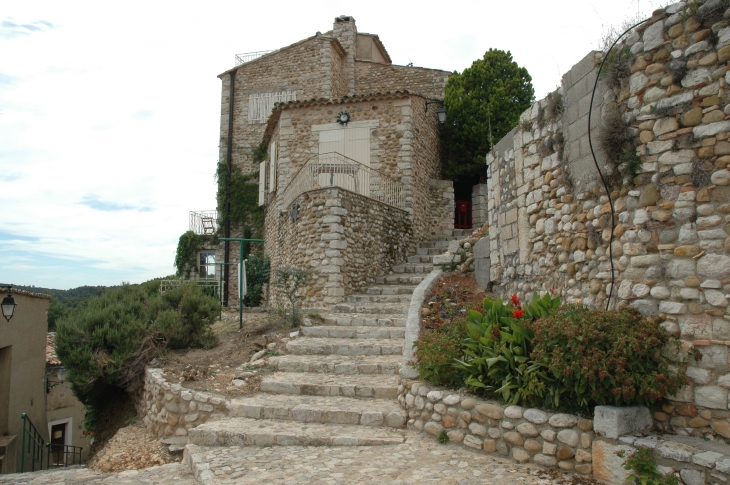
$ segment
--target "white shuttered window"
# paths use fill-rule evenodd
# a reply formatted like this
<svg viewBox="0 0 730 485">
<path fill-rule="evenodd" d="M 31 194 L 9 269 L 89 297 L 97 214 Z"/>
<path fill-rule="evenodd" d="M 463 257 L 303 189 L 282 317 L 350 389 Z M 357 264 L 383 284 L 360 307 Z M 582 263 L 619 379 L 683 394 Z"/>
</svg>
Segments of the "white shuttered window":
<svg viewBox="0 0 730 485">
<path fill-rule="evenodd" d="M 269 192 L 273 193 L 276 191 L 277 181 L 277 175 L 278 153 L 278 145 L 276 141 L 273 141 L 270 145 L 269 149 L 270 157 L 270 164 L 269 187 Z"/>
<path fill-rule="evenodd" d="M 284 102 L 296 100 L 296 91 L 289 90 L 286 91 L 263 93 L 249 95 L 248 114 L 248 120 L 250 124 L 254 124 L 265 123 L 268 119 L 274 107 L 274 104 L 278 102 Z"/>
<path fill-rule="evenodd" d="M 260 165 L 259 175 L 258 200 L 258 205 L 264 205 L 265 201 L 265 194 L 266 172 L 266 162 L 261 162 Z"/>
</svg>

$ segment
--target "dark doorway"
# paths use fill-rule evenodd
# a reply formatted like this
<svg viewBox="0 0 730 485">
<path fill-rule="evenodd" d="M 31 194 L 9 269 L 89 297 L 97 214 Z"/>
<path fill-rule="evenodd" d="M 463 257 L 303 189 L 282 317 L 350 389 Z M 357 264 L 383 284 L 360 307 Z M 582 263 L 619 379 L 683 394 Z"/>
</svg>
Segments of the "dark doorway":
<svg viewBox="0 0 730 485">
<path fill-rule="evenodd" d="M 9 407 L 11 371 L 12 346 L 9 346 L 0 348 L 0 436 L 8 434 L 9 429 Z"/>
<path fill-rule="evenodd" d="M 51 449 L 53 464 L 64 464 L 65 460 L 64 453 L 66 441 L 66 433 L 67 423 L 62 423 L 60 424 L 52 425 L 51 430 Z"/>
</svg>

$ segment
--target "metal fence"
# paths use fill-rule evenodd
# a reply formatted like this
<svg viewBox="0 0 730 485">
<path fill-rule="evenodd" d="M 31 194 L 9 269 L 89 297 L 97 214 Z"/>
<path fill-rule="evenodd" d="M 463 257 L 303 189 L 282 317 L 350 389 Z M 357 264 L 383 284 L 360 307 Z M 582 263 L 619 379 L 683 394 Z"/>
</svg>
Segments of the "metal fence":
<svg viewBox="0 0 730 485">
<path fill-rule="evenodd" d="M 74 465 L 80 465 L 82 462 L 82 447 L 60 444 L 45 443 L 42 437 L 26 414 L 22 413 L 21 418 L 23 422 L 21 452 L 21 473 L 53 468 L 67 467 Z"/>
<path fill-rule="evenodd" d="M 214 234 L 217 228 L 217 211 L 190 211 L 189 216 L 189 230 L 192 231 L 196 234 L 203 235 L 210 235 Z"/>
<path fill-rule="evenodd" d="M 201 289 L 203 293 L 214 297 L 219 298 L 220 294 L 220 282 L 217 280 L 205 280 L 183 279 L 160 280 L 160 294 L 164 294 L 167 291 L 181 287 L 184 283 L 192 282 L 196 283 Z"/>
<path fill-rule="evenodd" d="M 239 54 L 235 54 L 235 65 L 238 66 L 251 61 L 269 53 L 273 52 L 271 49 L 266 51 L 261 51 Z"/>
<path fill-rule="evenodd" d="M 296 174 L 284 191 L 283 198 L 284 207 L 288 207 L 300 195 L 308 191 L 329 187 L 339 187 L 406 211 L 405 196 L 405 185 L 367 166 L 336 152 L 313 155 Z"/>
</svg>

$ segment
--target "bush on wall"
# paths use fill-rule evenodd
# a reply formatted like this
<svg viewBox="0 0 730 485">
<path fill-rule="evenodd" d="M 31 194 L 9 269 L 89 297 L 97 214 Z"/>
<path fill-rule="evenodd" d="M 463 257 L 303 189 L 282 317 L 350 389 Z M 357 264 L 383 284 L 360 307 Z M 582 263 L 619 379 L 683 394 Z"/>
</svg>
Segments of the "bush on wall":
<svg viewBox="0 0 730 485">
<path fill-rule="evenodd" d="M 548 317 L 533 322 L 527 326 L 534 332 L 532 358 L 543 363 L 549 371 L 551 378 L 562 383 L 565 400 L 575 404 L 582 409 L 589 409 L 597 405 L 629 406 L 634 405 L 651 405 L 669 395 L 674 396 L 681 387 L 687 383 L 686 362 L 681 362 L 678 371 L 670 367 L 671 361 L 659 352 L 665 345 L 679 339 L 669 335 L 652 319 L 645 318 L 635 309 L 627 307 L 619 311 L 605 311 L 593 310 L 577 305 L 566 305 Z"/>
</svg>

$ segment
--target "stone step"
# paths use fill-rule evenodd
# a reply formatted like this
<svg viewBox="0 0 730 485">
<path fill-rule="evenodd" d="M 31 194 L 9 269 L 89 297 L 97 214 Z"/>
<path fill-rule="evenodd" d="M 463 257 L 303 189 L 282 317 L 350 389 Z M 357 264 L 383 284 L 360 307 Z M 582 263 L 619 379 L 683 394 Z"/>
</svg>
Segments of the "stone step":
<svg viewBox="0 0 730 485">
<path fill-rule="evenodd" d="M 433 261 L 433 255 L 416 255 L 412 256 L 409 256 L 407 260 L 408 263 L 412 263 L 417 264 L 421 263 L 423 264 L 428 263 L 432 263 Z"/>
<path fill-rule="evenodd" d="M 375 285 L 377 286 L 372 286 L 365 289 L 364 292 L 369 295 L 405 295 L 403 294 L 411 295 L 415 291 L 416 285 Z"/>
<path fill-rule="evenodd" d="M 305 337 L 320 338 L 364 339 L 405 339 L 405 329 L 393 327 L 358 327 L 352 326 L 348 327 L 342 326 L 332 326 L 320 325 L 322 326 L 301 327 L 300 334 Z"/>
<path fill-rule="evenodd" d="M 269 375 L 263 378 L 260 385 L 260 391 L 278 394 L 321 396 L 337 396 L 365 398 L 396 399 L 399 380 L 399 376 L 395 375 L 338 375 L 311 373 L 282 372 Z"/>
<path fill-rule="evenodd" d="M 346 375 L 359 375 L 398 374 L 402 359 L 402 355 L 369 356 L 309 355 L 287 355 L 283 356 L 270 357 L 268 363 L 276 367 L 279 372 L 298 372 Z"/>
<path fill-rule="evenodd" d="M 433 269 L 433 264 L 424 264 L 404 263 L 406 264 L 396 265 L 392 266 L 391 269 L 393 272 L 398 274 L 403 273 L 407 274 L 418 273 L 430 273 Z"/>
<path fill-rule="evenodd" d="M 341 338 L 299 338 L 287 342 L 287 350 L 291 353 L 297 355 L 346 355 L 350 356 L 359 355 L 401 355 L 405 341 L 401 339 L 363 339 Z"/>
<path fill-rule="evenodd" d="M 419 247 L 417 250 L 417 255 L 438 255 L 443 253 L 443 250 L 439 248 L 431 247 Z"/>
<path fill-rule="evenodd" d="M 352 313 L 375 314 L 379 314 L 402 315 L 407 314 L 408 307 L 407 303 L 396 304 L 378 303 L 359 303 L 355 304 L 341 303 L 332 306 L 330 310 L 331 314 L 340 313 Z"/>
<path fill-rule="evenodd" d="M 400 444 L 406 440 L 402 431 L 380 427 L 365 427 L 357 425 L 339 425 L 271 420 L 260 420 L 241 418 L 225 418 L 218 421 L 209 422 L 189 430 L 189 442 L 185 455 L 192 455 L 193 461 L 198 450 L 195 445 L 204 446 L 269 446 L 273 445 L 288 446 L 367 446 Z"/>
<path fill-rule="evenodd" d="M 287 420 L 308 423 L 341 424 L 371 426 L 381 426 L 395 428 L 404 427 L 406 420 L 406 413 L 400 406 L 397 401 L 380 399 L 372 400 L 362 400 L 337 396 L 323 396 L 260 394 L 249 398 L 232 400 L 230 416 L 257 419 L 272 419 Z"/>
<path fill-rule="evenodd" d="M 348 326 L 361 326 L 374 327 L 378 326 L 385 327 L 406 327 L 406 316 L 371 314 L 342 314 L 331 314 L 323 316 L 323 323 L 327 325 Z"/>
<path fill-rule="evenodd" d="M 401 303 L 410 304 L 412 293 L 410 294 L 382 295 L 355 294 L 347 296 L 347 303 L 355 304 L 362 303 Z"/>
<path fill-rule="evenodd" d="M 417 285 L 428 275 L 424 274 L 414 274 L 410 275 L 400 274 L 393 274 L 385 276 L 375 278 L 375 282 L 378 284 L 383 284 L 394 285 L 398 284 L 411 285 Z"/>
</svg>

